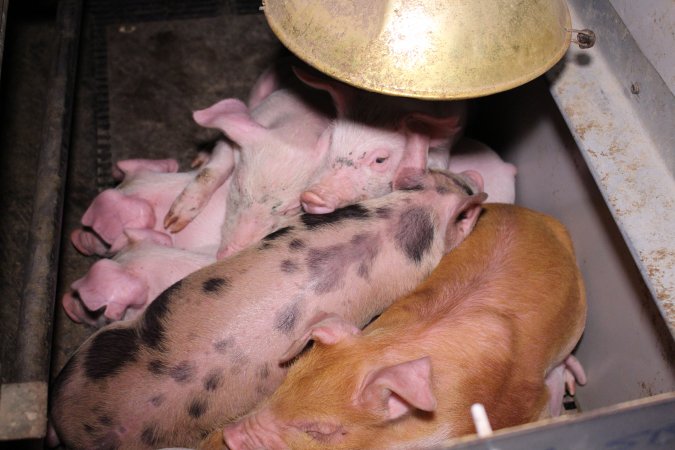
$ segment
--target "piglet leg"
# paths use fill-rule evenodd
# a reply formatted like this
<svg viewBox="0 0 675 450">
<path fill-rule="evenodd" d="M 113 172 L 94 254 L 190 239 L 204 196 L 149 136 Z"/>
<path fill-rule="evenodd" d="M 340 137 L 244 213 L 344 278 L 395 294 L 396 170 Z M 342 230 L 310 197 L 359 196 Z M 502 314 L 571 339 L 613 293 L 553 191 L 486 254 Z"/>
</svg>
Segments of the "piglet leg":
<svg viewBox="0 0 675 450">
<path fill-rule="evenodd" d="M 235 161 L 233 149 L 228 143 L 221 141 L 215 147 L 210 159 L 198 172 L 194 179 L 188 184 L 174 201 L 164 220 L 164 228 L 173 233 L 177 233 L 187 226 L 202 210 L 206 205 L 215 191 L 228 179 L 234 168 Z"/>
<path fill-rule="evenodd" d="M 575 356 L 569 355 L 564 362 L 564 384 L 569 394 L 573 396 L 576 391 L 576 384 L 585 385 L 587 381 L 586 375 L 582 365 Z"/>
<path fill-rule="evenodd" d="M 549 391 L 549 411 L 550 417 L 556 417 L 560 415 L 562 410 L 562 403 L 566 388 L 570 395 L 574 395 L 576 384 L 584 385 L 586 382 L 586 376 L 583 368 L 578 360 L 573 355 L 569 355 L 564 361 L 552 369 L 544 379 Z"/>
</svg>

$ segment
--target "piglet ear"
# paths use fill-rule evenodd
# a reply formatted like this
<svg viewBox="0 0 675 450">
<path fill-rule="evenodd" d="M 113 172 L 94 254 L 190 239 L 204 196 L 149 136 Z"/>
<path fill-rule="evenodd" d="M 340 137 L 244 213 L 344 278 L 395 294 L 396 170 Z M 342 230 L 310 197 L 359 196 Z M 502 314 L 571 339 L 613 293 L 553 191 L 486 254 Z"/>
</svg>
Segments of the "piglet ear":
<svg viewBox="0 0 675 450">
<path fill-rule="evenodd" d="M 361 335 L 361 330 L 352 324 L 347 322 L 337 314 L 320 312 L 311 322 L 305 334 L 299 339 L 293 342 L 285 354 L 281 357 L 280 362 L 282 364 L 291 360 L 301 352 L 310 340 L 318 341 L 324 344 L 330 345 L 339 342 L 348 336 Z"/>
<path fill-rule="evenodd" d="M 269 95 L 280 88 L 280 81 L 277 72 L 276 67 L 269 67 L 260 76 L 251 90 L 248 101 L 248 105 L 250 109 L 253 109 L 260 105 Z"/>
<path fill-rule="evenodd" d="M 404 126 L 410 130 L 424 135 L 429 137 L 429 147 L 446 146 L 455 141 L 462 131 L 465 114 L 461 111 L 457 111 L 446 116 L 438 117 L 418 112 L 411 113 L 405 116 L 403 120 Z"/>
<path fill-rule="evenodd" d="M 253 119 L 247 106 L 240 100 L 233 98 L 228 98 L 217 103 L 205 109 L 193 112 L 193 118 L 196 123 L 204 127 L 220 129 L 231 139 L 241 145 L 253 138 L 262 131 L 267 129 Z"/>
<path fill-rule="evenodd" d="M 293 71 L 300 80 L 312 88 L 323 90 L 329 93 L 334 103 L 338 117 L 345 117 L 349 110 L 349 105 L 353 103 L 355 95 L 355 91 L 348 86 L 334 79 L 327 79 L 303 69 L 294 66 Z"/>
<path fill-rule="evenodd" d="M 445 244 L 446 253 L 454 248 L 466 238 L 474 228 L 482 210 L 481 204 L 488 198 L 487 194 L 483 192 L 466 197 L 458 206 L 455 212 L 455 216 L 454 223 L 449 225 L 446 233 Z"/>
<path fill-rule="evenodd" d="M 426 411 L 434 411 L 437 403 L 432 390 L 431 371 L 431 361 L 429 356 L 379 369 L 369 375 L 364 383 L 358 396 L 358 401 L 369 409 L 376 411 L 385 411 L 386 420 L 394 420 L 415 409 Z"/>
</svg>

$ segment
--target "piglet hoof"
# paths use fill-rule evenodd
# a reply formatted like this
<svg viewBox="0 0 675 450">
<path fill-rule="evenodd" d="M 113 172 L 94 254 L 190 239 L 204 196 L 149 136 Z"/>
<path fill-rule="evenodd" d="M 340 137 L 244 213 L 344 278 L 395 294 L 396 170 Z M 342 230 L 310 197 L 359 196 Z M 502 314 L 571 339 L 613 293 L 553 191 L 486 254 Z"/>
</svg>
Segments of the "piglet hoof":
<svg viewBox="0 0 675 450">
<path fill-rule="evenodd" d="M 197 155 L 191 162 L 191 168 L 194 169 L 201 167 L 205 165 L 209 162 L 211 158 L 209 153 L 203 151 L 199 151 Z"/>
<path fill-rule="evenodd" d="M 177 233 L 184 229 L 202 210 L 208 202 L 209 196 L 194 185 L 190 184 L 181 193 L 172 204 L 170 209 L 164 219 L 164 225 L 165 229 L 172 233 Z"/>
<path fill-rule="evenodd" d="M 182 207 L 179 204 L 177 208 L 172 207 L 167 214 L 164 219 L 164 228 L 171 233 L 177 233 L 183 230 L 192 220 L 197 214 L 192 214 L 186 215 L 181 211 L 176 211 Z"/>
<path fill-rule="evenodd" d="M 301 196 L 301 203 L 304 211 L 311 214 L 324 214 L 328 213 L 333 212 L 335 208 L 327 204 L 320 196 L 315 193 L 311 191 L 304 191 Z"/>
</svg>

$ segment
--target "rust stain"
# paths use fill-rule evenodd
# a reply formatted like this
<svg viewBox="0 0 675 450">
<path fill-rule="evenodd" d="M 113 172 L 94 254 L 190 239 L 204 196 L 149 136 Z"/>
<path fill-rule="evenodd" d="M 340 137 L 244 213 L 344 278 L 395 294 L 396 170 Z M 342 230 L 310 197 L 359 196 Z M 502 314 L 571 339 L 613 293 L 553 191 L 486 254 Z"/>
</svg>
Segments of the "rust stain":
<svg viewBox="0 0 675 450">
<path fill-rule="evenodd" d="M 665 317 L 670 326 L 675 328 L 675 305 L 671 303 L 667 303 L 663 302 L 662 305 L 666 317 Z"/>
<path fill-rule="evenodd" d="M 666 315 L 666 320 L 673 326 L 675 326 L 675 293 L 673 288 L 665 285 L 664 279 L 675 270 L 675 250 L 667 248 L 662 248 L 646 253 L 641 253 L 640 256 L 645 265 L 646 271 L 653 284 L 655 293 Z"/>
<path fill-rule="evenodd" d="M 592 120 L 576 126 L 575 129 L 576 132 L 579 136 L 581 140 L 585 140 L 585 136 L 587 132 L 592 131 L 602 131 L 600 126 L 595 120 Z"/>
</svg>

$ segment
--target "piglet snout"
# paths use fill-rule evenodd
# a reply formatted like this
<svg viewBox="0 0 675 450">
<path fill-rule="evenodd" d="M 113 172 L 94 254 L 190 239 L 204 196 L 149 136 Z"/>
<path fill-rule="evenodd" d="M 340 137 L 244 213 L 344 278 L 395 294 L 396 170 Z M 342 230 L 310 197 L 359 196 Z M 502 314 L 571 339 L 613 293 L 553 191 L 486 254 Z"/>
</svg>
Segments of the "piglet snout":
<svg viewBox="0 0 675 450">
<path fill-rule="evenodd" d="M 301 201 L 304 211 L 311 214 L 324 214 L 332 212 L 335 210 L 335 206 L 330 204 L 323 198 L 318 194 L 312 191 L 304 191 L 301 196 Z"/>
</svg>

